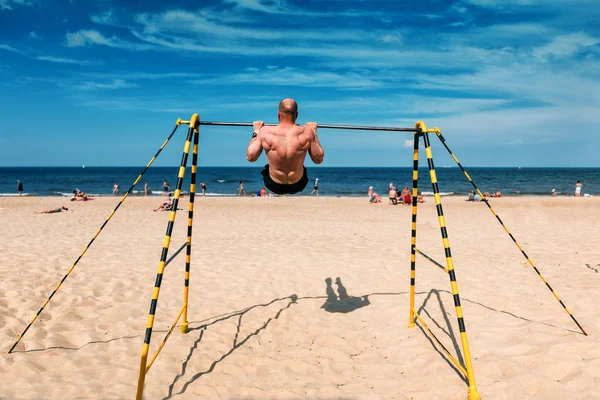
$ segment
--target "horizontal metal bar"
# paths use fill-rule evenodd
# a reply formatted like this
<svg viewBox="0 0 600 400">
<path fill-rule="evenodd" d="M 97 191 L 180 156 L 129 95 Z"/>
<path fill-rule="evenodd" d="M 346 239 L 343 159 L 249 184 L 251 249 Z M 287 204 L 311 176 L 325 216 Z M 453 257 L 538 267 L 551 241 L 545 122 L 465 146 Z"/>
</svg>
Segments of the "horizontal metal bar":
<svg viewBox="0 0 600 400">
<path fill-rule="evenodd" d="M 417 132 L 418 130 L 414 128 L 385 127 L 369 126 L 338 125 L 337 125 L 318 124 L 318 128 L 325 129 L 332 129 L 355 130 L 387 131 L 413 132 Z M 201 125 L 218 126 L 229 126 L 252 127 L 254 123 L 236 122 L 220 122 L 200 121 L 199 124 Z M 264 124 L 267 126 L 277 126 L 277 124 Z"/>
<path fill-rule="evenodd" d="M 448 273 L 448 269 L 427 255 L 416 248 L 415 247 L 415 251 L 441 269 L 445 272 Z"/>
<path fill-rule="evenodd" d="M 188 244 L 186 241 L 167 261 L 166 260 L 165 267 L 166 267 Z"/>
</svg>

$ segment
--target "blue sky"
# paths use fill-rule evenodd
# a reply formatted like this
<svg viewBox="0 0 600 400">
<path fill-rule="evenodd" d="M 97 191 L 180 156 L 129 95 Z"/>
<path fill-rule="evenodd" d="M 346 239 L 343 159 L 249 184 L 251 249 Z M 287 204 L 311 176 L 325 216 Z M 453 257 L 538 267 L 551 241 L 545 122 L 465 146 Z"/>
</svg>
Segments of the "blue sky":
<svg viewBox="0 0 600 400">
<path fill-rule="evenodd" d="M 283 97 L 293 97 L 299 102 L 299 122 L 413 127 L 417 119 L 441 128 L 451 148 L 465 166 L 600 166 L 600 7 L 598 0 L 567 1 L 557 0 L 359 1 L 229 0 L 156 2 L 0 0 L 0 166 L 145 165 L 171 130 L 177 118 L 187 119 L 195 111 L 206 121 L 276 121 L 277 104 Z M 326 154 L 324 166 L 411 166 L 410 134 L 323 130 L 319 132 Z M 251 128 L 202 127 L 200 161 L 203 166 L 243 166 Z M 164 166 L 179 164 L 185 130 L 180 131 L 156 164 Z M 439 145 L 433 145 L 437 165 L 452 164 Z"/>
</svg>

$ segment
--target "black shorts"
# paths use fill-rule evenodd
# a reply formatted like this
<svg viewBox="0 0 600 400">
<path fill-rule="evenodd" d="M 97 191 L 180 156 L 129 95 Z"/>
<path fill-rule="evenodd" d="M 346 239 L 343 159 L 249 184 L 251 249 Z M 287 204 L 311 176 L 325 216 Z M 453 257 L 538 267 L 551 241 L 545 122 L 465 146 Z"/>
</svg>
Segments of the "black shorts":
<svg viewBox="0 0 600 400">
<path fill-rule="evenodd" d="M 261 172 L 261 175 L 263 175 L 263 180 L 266 187 L 273 192 L 280 195 L 285 194 L 295 194 L 301 192 L 305 188 L 308 183 L 307 169 L 303 166 L 303 175 L 301 179 L 297 182 L 292 184 L 281 184 L 273 181 L 270 176 L 268 163 Z"/>
</svg>

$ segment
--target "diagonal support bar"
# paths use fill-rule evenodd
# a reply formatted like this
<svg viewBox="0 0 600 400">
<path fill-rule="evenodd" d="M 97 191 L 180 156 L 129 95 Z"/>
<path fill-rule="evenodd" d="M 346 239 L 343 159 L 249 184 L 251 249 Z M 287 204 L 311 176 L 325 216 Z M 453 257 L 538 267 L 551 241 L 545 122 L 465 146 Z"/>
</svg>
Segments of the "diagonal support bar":
<svg viewBox="0 0 600 400">
<path fill-rule="evenodd" d="M 11 348 L 8 353 L 11 353 L 24 336 L 28 330 L 36 320 L 68 277 L 85 254 L 92 244 L 102 231 L 103 229 L 111 219 L 122 204 L 133 190 L 142 177 L 165 147 L 175 133 L 179 125 L 176 125 L 174 129 L 161 146 L 155 155 L 150 160 L 147 165 L 121 199 L 117 205 L 90 241 L 71 267 L 58 284 L 34 317 L 21 334 Z"/>
<path fill-rule="evenodd" d="M 487 206 L 514 243 L 521 252 L 528 262 L 563 308 L 575 323 L 584 335 L 587 336 L 587 333 L 575 318 L 558 295 L 553 289 L 518 242 L 503 222 L 499 216 L 474 182 L 470 176 L 450 149 L 446 143 L 439 129 L 436 128 L 434 131 L 440 140 L 442 144 L 451 156 L 463 173 L 467 179 L 481 197 Z"/>
<path fill-rule="evenodd" d="M 437 343 L 449 359 L 466 378 L 467 376 L 467 372 L 463 366 L 459 362 L 446 348 L 431 330 L 427 325 L 418 312 L 413 309 L 414 314 L 433 340 Z"/>
<path fill-rule="evenodd" d="M 149 310 L 141 358 L 136 398 L 138 400 L 142 400 L 142 396 L 147 368 L 147 362 L 149 349 L 160 290 L 170 244 L 179 201 L 181 194 L 181 190 L 192 138 L 194 131 L 194 127 L 190 125 L 188 132 L 183 152 L 172 206 L 168 222 L 156 278 Z"/>
<path fill-rule="evenodd" d="M 426 128 L 424 123 L 420 122 L 416 124 L 424 131 L 423 136 L 425 149 L 434 196 L 445 254 L 448 272 L 458 323 L 469 385 L 468 394 L 468 400 L 479 400 L 481 398 L 476 385 L 469 346 L 459 293 L 450 246 L 445 220 L 433 159 L 429 138 Z"/>
<path fill-rule="evenodd" d="M 430 257 L 418 249 L 415 248 L 415 251 L 426 259 L 433 263 L 435 265 L 442 270 L 447 273 L 448 273 L 448 269 Z"/>
</svg>

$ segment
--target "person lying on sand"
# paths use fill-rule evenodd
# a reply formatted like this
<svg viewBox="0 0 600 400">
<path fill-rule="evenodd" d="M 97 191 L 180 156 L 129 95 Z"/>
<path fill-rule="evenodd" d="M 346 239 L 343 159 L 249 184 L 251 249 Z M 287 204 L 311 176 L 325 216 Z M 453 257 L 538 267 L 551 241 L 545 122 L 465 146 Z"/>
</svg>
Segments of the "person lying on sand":
<svg viewBox="0 0 600 400">
<path fill-rule="evenodd" d="M 82 192 L 79 192 L 84 194 L 80 196 L 78 196 L 76 195 L 75 190 L 70 200 L 71 201 L 83 201 L 94 200 L 96 199 L 92 196 L 90 196 Z"/>
<path fill-rule="evenodd" d="M 152 211 L 156 211 L 161 210 L 164 211 L 169 211 L 171 208 L 173 204 L 172 199 L 170 194 L 169 193 L 169 197 L 162 202 L 157 208 Z"/>
<path fill-rule="evenodd" d="M 63 206 L 59 207 L 61 208 L 57 208 L 46 210 L 39 212 L 35 212 L 33 213 L 40 214 L 46 214 L 57 213 L 65 211 L 69 211 L 69 209 Z"/>
<path fill-rule="evenodd" d="M 286 98 L 280 102 L 278 113 L 279 124 L 275 126 L 265 126 L 263 121 L 255 121 L 253 125 L 254 131 L 246 153 L 247 160 L 254 163 L 259 157 L 264 149 L 267 157 L 268 163 L 261 172 L 265 186 L 271 191 L 277 194 L 294 194 L 303 191 L 308 182 L 307 169 L 303 166 L 307 151 L 314 163 L 319 164 L 323 163 L 324 152 L 317 136 L 317 126 L 316 122 L 310 122 L 305 126 L 295 125 L 298 114 L 298 105 L 292 98 Z"/>
</svg>

